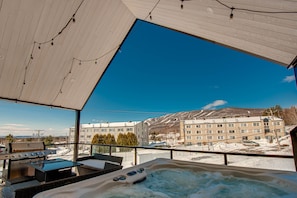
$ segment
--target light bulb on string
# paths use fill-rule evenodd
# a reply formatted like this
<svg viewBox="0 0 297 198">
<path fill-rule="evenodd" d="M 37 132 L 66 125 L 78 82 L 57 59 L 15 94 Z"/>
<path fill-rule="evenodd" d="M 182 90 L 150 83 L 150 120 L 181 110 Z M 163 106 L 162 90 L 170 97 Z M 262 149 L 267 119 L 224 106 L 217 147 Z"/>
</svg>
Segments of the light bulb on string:
<svg viewBox="0 0 297 198">
<path fill-rule="evenodd" d="M 75 14 L 77 13 L 74 13 L 72 17 L 73 24 L 74 22 L 75 24 L 76 19 L 75 21 Z"/>
<path fill-rule="evenodd" d="M 231 7 L 230 19 L 233 19 L 233 10 L 236 8 L 232 7 Z"/>
<path fill-rule="evenodd" d="M 53 47 L 54 43 L 54 41 L 53 43 L 54 39 L 52 39 L 51 44 Z"/>
</svg>

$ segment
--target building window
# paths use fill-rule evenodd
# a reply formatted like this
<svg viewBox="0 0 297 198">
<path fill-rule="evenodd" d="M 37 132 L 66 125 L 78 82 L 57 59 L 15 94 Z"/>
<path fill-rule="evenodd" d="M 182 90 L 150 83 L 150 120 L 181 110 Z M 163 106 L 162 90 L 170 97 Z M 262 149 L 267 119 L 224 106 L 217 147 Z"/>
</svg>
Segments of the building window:
<svg viewBox="0 0 297 198">
<path fill-rule="evenodd" d="M 230 127 L 234 127 L 234 124 L 233 123 L 229 123 L 228 126 Z"/>
<path fill-rule="evenodd" d="M 196 125 L 196 128 L 200 128 L 201 126 L 200 125 Z"/>
<path fill-rule="evenodd" d="M 247 123 L 241 123 L 241 127 L 246 127 L 247 125 Z"/>
<path fill-rule="evenodd" d="M 101 132 L 107 132 L 107 130 L 108 129 L 105 128 L 101 129 Z"/>
<path fill-rule="evenodd" d="M 255 140 L 260 140 L 262 138 L 259 136 L 255 136 Z"/>
<path fill-rule="evenodd" d="M 208 128 L 212 128 L 212 124 L 207 124 L 206 127 Z"/>
<path fill-rule="evenodd" d="M 207 139 L 212 139 L 212 136 L 207 136 Z"/>
<path fill-rule="evenodd" d="M 219 133 L 217 134 L 220 134 L 225 133 L 223 132 L 225 131 L 221 130 L 216 131 Z"/>
<path fill-rule="evenodd" d="M 223 127 L 223 125 L 221 124 L 217 124 L 217 127 Z"/>
<path fill-rule="evenodd" d="M 87 138 L 91 138 L 91 135 L 87 135 Z"/>
<path fill-rule="evenodd" d="M 191 131 L 188 131 L 185 133 L 190 134 L 191 134 Z"/>
<path fill-rule="evenodd" d="M 264 131 L 265 133 L 269 133 L 270 131 L 270 129 L 269 128 L 265 128 Z"/>
<path fill-rule="evenodd" d="M 242 140 L 248 140 L 248 137 L 246 136 L 242 136 Z"/>
<path fill-rule="evenodd" d="M 186 125 L 186 128 L 191 128 L 191 126 L 190 125 Z"/>
<path fill-rule="evenodd" d="M 278 122 L 274 122 L 275 127 L 276 126 L 279 126 L 280 124 L 280 122 L 276 121 Z"/>
<path fill-rule="evenodd" d="M 229 133 L 235 133 L 235 131 L 233 130 L 229 130 Z"/>
<path fill-rule="evenodd" d="M 114 128 L 110 128 L 109 131 L 110 132 L 115 132 L 115 129 Z"/>
<path fill-rule="evenodd" d="M 260 133 L 261 131 L 261 129 L 253 129 L 253 132 L 256 133 Z"/>
<path fill-rule="evenodd" d="M 235 136 L 229 136 L 229 139 L 235 139 Z"/>
<path fill-rule="evenodd" d="M 196 131 L 197 134 L 202 134 L 202 132 L 200 131 Z"/>
<path fill-rule="evenodd" d="M 208 129 L 207 134 L 212 134 L 212 132 L 213 131 L 209 130 Z"/>
<path fill-rule="evenodd" d="M 118 131 L 119 132 L 123 132 L 124 131 L 123 128 L 118 128 L 117 132 Z"/>
<path fill-rule="evenodd" d="M 247 133 L 249 131 L 245 129 L 243 129 L 242 128 L 241 133 Z"/>
<path fill-rule="evenodd" d="M 197 136 L 197 140 L 202 140 L 203 139 L 202 136 Z"/>
<path fill-rule="evenodd" d="M 264 133 L 269 133 L 270 132 L 269 125 L 269 119 L 268 118 L 264 118 L 263 120 L 264 124 Z"/>
<path fill-rule="evenodd" d="M 127 128 L 126 131 L 129 131 L 127 132 L 132 131 L 133 131 L 133 128 Z"/>
<path fill-rule="evenodd" d="M 259 126 L 260 126 L 260 123 L 258 122 L 254 122 L 253 125 L 254 127 Z"/>
<path fill-rule="evenodd" d="M 223 140 L 224 138 L 224 136 L 218 136 L 217 139 L 219 140 Z"/>
<path fill-rule="evenodd" d="M 191 136 L 187 136 L 187 140 L 191 140 Z"/>
</svg>

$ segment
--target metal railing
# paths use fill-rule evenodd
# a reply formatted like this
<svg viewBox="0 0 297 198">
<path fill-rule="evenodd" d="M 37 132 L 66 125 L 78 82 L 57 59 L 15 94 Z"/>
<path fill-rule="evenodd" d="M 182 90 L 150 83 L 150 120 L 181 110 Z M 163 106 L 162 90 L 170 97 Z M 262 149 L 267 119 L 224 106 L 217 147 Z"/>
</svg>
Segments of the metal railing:
<svg viewBox="0 0 297 198">
<path fill-rule="evenodd" d="M 95 144 L 88 144 L 78 143 L 78 146 L 82 148 L 88 148 L 89 152 L 88 155 L 93 155 L 93 153 L 106 153 L 110 155 L 117 155 L 120 153 L 128 152 L 129 153 L 134 152 L 133 159 L 134 162 L 133 165 L 137 165 L 138 163 L 138 151 L 141 150 L 152 150 L 159 151 L 168 152 L 169 157 L 168 158 L 172 159 L 176 159 L 173 155 L 179 152 L 187 153 L 206 154 L 215 155 L 219 155 L 223 156 L 223 160 L 221 164 L 228 166 L 230 162 L 228 160 L 230 156 L 235 156 L 258 157 L 270 158 L 285 159 L 292 159 L 292 163 L 294 163 L 294 156 L 292 155 L 283 155 L 265 154 L 249 153 L 227 152 L 212 151 L 190 150 L 186 149 L 166 148 L 151 147 L 141 146 L 123 146 L 117 145 Z M 68 144 L 58 144 L 47 146 L 50 147 L 65 146 L 69 146 L 73 145 L 74 147 L 74 143 L 70 143 Z M 86 154 L 87 156 L 87 153 L 83 153 Z"/>
</svg>

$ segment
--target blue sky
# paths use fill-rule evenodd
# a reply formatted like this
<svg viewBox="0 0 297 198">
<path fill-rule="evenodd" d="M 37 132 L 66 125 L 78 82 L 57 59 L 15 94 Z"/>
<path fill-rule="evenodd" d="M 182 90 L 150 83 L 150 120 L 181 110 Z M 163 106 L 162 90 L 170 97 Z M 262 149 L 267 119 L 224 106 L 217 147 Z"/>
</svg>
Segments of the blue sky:
<svg viewBox="0 0 297 198">
<path fill-rule="evenodd" d="M 138 121 L 153 117 L 158 117 L 167 113 L 205 109 L 215 109 L 227 107 L 262 108 L 266 108 L 277 105 L 286 108 L 297 105 L 297 90 L 293 70 L 268 61 L 187 35 L 144 22 L 138 21 L 115 57 L 81 113 L 81 123 L 128 121 Z M 6 135 L 10 133 L 17 135 L 31 135 L 38 130 L 43 130 L 43 135 L 66 135 L 70 127 L 74 125 L 75 115 L 74 111 L 38 106 L 10 103 L 6 101 L 0 101 L 0 135 Z"/>
</svg>

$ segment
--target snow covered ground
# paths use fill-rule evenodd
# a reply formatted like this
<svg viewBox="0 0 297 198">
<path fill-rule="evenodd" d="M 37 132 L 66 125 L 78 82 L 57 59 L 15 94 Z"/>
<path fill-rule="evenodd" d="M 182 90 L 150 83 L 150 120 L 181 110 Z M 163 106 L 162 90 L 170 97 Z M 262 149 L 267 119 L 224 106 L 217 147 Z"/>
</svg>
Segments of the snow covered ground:
<svg viewBox="0 0 297 198">
<path fill-rule="evenodd" d="M 213 151 L 243 153 L 271 154 L 276 155 L 293 155 L 290 136 L 287 136 L 280 139 L 280 148 L 277 143 L 278 142 L 269 143 L 265 140 L 254 141 L 260 144 L 260 146 L 246 146 L 240 143 L 218 143 L 212 146 L 199 146 L 195 145 L 189 146 L 183 146 L 179 145 L 172 148 L 176 149 L 204 151 Z M 260 157 L 247 156 L 227 155 L 228 162 L 228 166 L 238 166 L 280 170 L 295 171 L 295 165 L 293 159 L 282 158 Z M 173 159 L 215 164 L 224 164 L 224 156 L 219 154 L 198 153 L 182 152 L 173 151 Z M 170 151 L 146 149 L 137 149 L 137 164 L 143 163 L 157 158 L 170 158 Z M 135 165 L 134 157 L 134 150 L 130 152 L 117 152 L 112 154 L 114 155 L 123 157 L 123 163 L 124 169 Z M 56 155 L 51 156 L 51 158 L 62 158 L 72 160 L 73 156 L 73 151 L 66 147 L 58 147 Z M 87 149 L 79 150 L 79 156 L 89 155 L 90 151 Z"/>
</svg>

